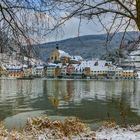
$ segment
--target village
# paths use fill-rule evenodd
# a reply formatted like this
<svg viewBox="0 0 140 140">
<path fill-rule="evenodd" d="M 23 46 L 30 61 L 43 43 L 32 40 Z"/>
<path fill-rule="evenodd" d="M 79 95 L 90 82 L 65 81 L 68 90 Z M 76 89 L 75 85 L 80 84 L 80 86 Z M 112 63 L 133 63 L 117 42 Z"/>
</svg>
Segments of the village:
<svg viewBox="0 0 140 140">
<path fill-rule="evenodd" d="M 50 54 L 50 56 L 48 62 L 46 63 L 40 60 L 35 59 L 31 58 L 29 61 L 29 59 L 25 57 L 24 59 L 24 63 L 20 63 L 16 60 L 15 60 L 4 62 L 1 61 L 0 70 L 0 78 L 18 79 L 22 79 L 43 78 L 56 78 L 77 79 L 134 79 L 138 78 L 138 74 L 136 70 L 135 71 L 134 66 L 130 67 L 114 65 L 111 61 L 101 60 L 98 59 L 86 60 L 83 59 L 82 56 L 72 56 L 64 51 L 60 50 L 58 46 L 56 46 L 56 47 Z M 2 56 L 5 54 L 1 54 L 1 58 L 2 57 L 5 58 L 8 56 Z M 28 59 L 28 64 L 27 62 Z"/>
</svg>

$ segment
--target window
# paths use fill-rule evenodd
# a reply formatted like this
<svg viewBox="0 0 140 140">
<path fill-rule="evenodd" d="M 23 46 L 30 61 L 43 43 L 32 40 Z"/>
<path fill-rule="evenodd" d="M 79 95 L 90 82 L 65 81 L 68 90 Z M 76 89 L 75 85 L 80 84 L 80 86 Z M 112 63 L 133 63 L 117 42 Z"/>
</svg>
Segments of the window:
<svg viewBox="0 0 140 140">
<path fill-rule="evenodd" d="M 95 62 L 94 66 L 98 66 L 98 62 L 99 61 Z"/>
<path fill-rule="evenodd" d="M 55 56 L 55 60 L 57 60 L 57 56 Z"/>
<path fill-rule="evenodd" d="M 105 63 L 105 66 L 108 66 L 108 63 Z"/>
</svg>

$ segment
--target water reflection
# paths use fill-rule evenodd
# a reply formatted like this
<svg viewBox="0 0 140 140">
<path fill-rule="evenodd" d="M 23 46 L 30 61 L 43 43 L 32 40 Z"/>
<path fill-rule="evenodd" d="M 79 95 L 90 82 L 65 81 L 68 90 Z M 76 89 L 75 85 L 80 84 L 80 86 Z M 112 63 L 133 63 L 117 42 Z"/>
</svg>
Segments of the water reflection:
<svg viewBox="0 0 140 140">
<path fill-rule="evenodd" d="M 14 80 L 0 80 L 0 120 L 2 120 L 7 117 L 10 116 L 14 115 L 20 112 L 31 110 L 34 110 L 31 107 L 32 101 L 33 103 L 35 98 L 36 99 L 42 96 L 43 95 L 43 91 L 42 86 L 43 88 L 43 82 L 42 80 L 38 81 L 39 80 L 34 81 L 30 81 Z"/>
<path fill-rule="evenodd" d="M 80 81 L 69 80 L 67 81 L 46 81 L 46 92 L 52 105 L 57 108 L 57 113 L 58 111 L 60 115 L 72 115 L 77 116 L 83 119 L 84 120 L 94 120 L 98 119 L 101 120 L 106 118 L 108 113 L 114 118 L 118 120 L 119 122 L 121 121 L 123 116 L 120 115 L 121 112 L 125 113 L 127 117 L 126 121 L 130 122 L 134 122 L 138 123 L 139 121 L 139 112 L 140 104 L 137 104 L 140 102 L 139 93 L 139 86 L 138 88 L 139 81 Z M 135 96 L 139 96 L 137 97 L 135 99 Z"/>
<path fill-rule="evenodd" d="M 101 120 L 106 118 L 108 113 L 113 117 L 119 121 L 122 119 L 120 113 L 124 111 L 127 116 L 127 121 L 134 123 L 140 123 L 140 86 L 139 88 L 140 81 L 103 81 L 81 80 L 47 80 L 37 79 L 35 80 L 0 80 L 0 119 L 2 120 L 8 117 L 16 115 L 16 119 L 18 114 L 23 113 L 30 112 L 29 114 L 35 111 L 39 111 L 43 110 L 47 114 L 51 116 L 76 116 L 86 121 L 93 122 L 97 119 Z"/>
<path fill-rule="evenodd" d="M 81 102 L 83 99 L 90 100 L 95 100 L 93 101 L 101 100 L 103 102 L 109 102 L 109 100 L 115 99 L 119 101 L 120 100 L 124 98 L 127 98 L 122 102 L 130 103 L 130 97 L 133 96 L 138 93 L 135 88 L 136 88 L 135 85 L 137 82 L 133 81 L 110 81 L 75 81 L 71 80 L 65 81 L 53 81 L 49 80 L 51 81 L 46 81 L 46 91 L 49 97 L 55 98 L 55 99 L 60 101 L 58 102 L 63 102 L 68 100 L 68 102 L 81 103 Z M 63 104 L 58 104 L 58 106 L 61 105 L 65 105 Z M 134 102 L 133 100 L 132 102 Z M 138 89 L 138 86 L 137 87 Z"/>
</svg>

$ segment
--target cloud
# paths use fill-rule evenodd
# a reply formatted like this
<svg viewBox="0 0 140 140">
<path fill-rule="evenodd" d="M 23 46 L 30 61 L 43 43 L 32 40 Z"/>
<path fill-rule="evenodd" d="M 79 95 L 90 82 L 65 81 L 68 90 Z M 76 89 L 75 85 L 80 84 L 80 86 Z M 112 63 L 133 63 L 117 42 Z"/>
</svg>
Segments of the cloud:
<svg viewBox="0 0 140 140">
<path fill-rule="evenodd" d="M 73 18 L 71 19 L 65 23 L 65 27 L 64 25 L 63 30 L 64 32 L 59 39 L 64 39 L 74 37 L 85 35 L 101 34 L 105 32 L 102 29 L 101 25 L 98 23 L 99 24 L 95 23 L 98 21 L 91 21 L 93 20 L 87 21 L 89 20 L 82 19 L 81 23 L 78 23 L 81 21 L 77 18 Z"/>
</svg>

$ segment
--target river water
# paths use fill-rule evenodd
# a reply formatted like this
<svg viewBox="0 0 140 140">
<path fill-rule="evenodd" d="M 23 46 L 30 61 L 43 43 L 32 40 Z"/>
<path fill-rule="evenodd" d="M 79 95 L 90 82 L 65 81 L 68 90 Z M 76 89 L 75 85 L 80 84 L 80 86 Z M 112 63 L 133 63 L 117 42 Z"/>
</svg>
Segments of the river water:
<svg viewBox="0 0 140 140">
<path fill-rule="evenodd" d="M 0 120 L 4 122 L 8 129 L 9 128 L 17 127 L 22 127 L 25 123 L 28 117 L 38 116 L 43 115 L 47 115 L 53 119 L 62 119 L 69 116 L 74 116 L 78 117 L 88 124 L 92 127 L 96 127 L 96 124 L 110 117 L 117 121 L 119 124 L 124 122 L 131 124 L 136 124 L 140 123 L 140 81 L 130 80 L 111 81 L 107 81 L 79 80 L 47 80 L 43 79 L 27 80 L 11 80 L 0 80 Z"/>
</svg>

